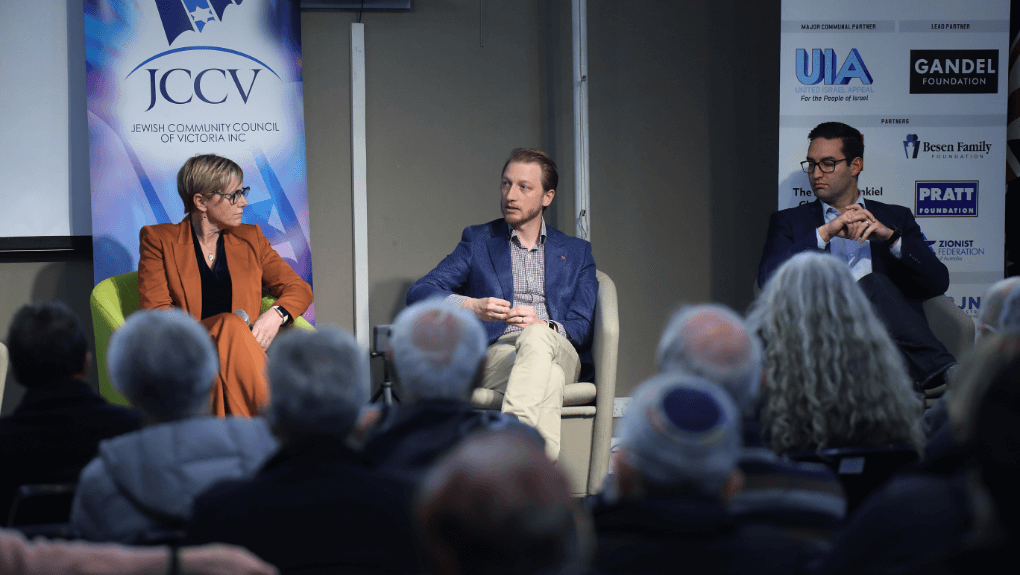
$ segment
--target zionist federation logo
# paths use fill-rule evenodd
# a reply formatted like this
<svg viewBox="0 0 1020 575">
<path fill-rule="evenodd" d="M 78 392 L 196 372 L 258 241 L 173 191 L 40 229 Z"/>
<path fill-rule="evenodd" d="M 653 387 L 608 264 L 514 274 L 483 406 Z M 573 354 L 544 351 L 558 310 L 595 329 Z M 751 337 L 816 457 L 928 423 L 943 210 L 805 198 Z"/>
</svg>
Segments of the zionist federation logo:
<svg viewBox="0 0 1020 575">
<path fill-rule="evenodd" d="M 187 31 L 194 31 L 201 32 L 209 22 L 222 21 L 224 12 L 227 6 L 242 4 L 243 0 L 155 0 L 169 45 L 173 43 L 179 35 Z"/>
</svg>

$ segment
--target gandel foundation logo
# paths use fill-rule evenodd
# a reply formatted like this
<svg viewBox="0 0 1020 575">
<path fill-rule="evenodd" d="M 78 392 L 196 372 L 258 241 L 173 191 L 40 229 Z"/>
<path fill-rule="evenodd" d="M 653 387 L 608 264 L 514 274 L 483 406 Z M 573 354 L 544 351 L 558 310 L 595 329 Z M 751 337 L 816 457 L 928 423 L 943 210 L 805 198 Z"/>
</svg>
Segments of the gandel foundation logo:
<svg viewBox="0 0 1020 575">
<path fill-rule="evenodd" d="M 998 69 L 999 55 L 998 50 L 910 50 L 910 94 L 951 94 L 998 93 Z"/>
</svg>

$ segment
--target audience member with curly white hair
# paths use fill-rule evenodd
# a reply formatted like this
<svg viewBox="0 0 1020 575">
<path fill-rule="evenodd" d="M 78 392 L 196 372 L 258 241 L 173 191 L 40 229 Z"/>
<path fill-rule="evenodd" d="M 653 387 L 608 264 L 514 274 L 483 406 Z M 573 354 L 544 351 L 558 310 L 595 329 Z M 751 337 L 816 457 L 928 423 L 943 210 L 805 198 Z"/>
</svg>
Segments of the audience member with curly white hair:
<svg viewBox="0 0 1020 575">
<path fill-rule="evenodd" d="M 922 452 L 925 439 L 921 429 L 922 399 L 914 392 L 900 353 L 845 265 L 831 255 L 806 252 L 794 256 L 779 269 L 753 304 L 748 321 L 764 342 L 766 374 L 761 417 L 766 438 L 777 453 L 838 447 L 865 447 L 906 444 Z"/>
</svg>

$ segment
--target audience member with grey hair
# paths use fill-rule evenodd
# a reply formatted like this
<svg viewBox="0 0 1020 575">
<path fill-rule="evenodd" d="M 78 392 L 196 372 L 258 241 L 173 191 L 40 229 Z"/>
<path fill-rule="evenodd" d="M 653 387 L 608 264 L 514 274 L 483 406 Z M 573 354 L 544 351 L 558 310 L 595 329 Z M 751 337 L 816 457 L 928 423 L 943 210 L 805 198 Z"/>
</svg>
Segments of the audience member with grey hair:
<svg viewBox="0 0 1020 575">
<path fill-rule="evenodd" d="M 1016 284 L 1009 292 L 1003 302 L 1003 308 L 998 320 L 998 325 L 1000 333 L 1011 335 L 1020 335 L 1020 284 Z"/>
<path fill-rule="evenodd" d="M 981 309 L 979 319 L 977 323 L 977 332 L 979 338 L 987 334 L 999 332 L 999 322 L 1004 306 L 1005 301 L 1010 294 L 1020 283 L 1020 277 L 1009 277 L 992 284 L 981 301 Z"/>
<path fill-rule="evenodd" d="M 598 539 L 598 573 L 662 573 L 663 565 L 682 564 L 685 570 L 700 573 L 756 572 L 764 564 L 775 572 L 797 572 L 817 550 L 786 537 L 781 529 L 769 522 L 752 521 L 730 514 L 725 504 L 740 491 L 744 479 L 737 466 L 741 453 L 741 415 L 727 393 L 717 385 L 682 371 L 662 373 L 639 385 L 618 429 L 619 447 L 613 461 L 613 473 L 593 513 Z"/>
<path fill-rule="evenodd" d="M 593 549 L 590 517 L 572 497 L 568 481 L 562 470 L 548 459 L 542 445 L 517 430 L 498 430 L 479 434 L 466 440 L 425 477 L 414 512 L 414 518 L 429 572 L 439 575 L 563 575 L 586 573 Z"/>
<path fill-rule="evenodd" d="M 348 331 L 331 327 L 320 327 L 318 331 L 293 331 L 278 337 L 268 353 L 268 376 L 271 395 L 268 418 L 281 443 L 280 450 L 250 479 L 221 483 L 198 498 L 188 532 L 190 543 L 218 541 L 245 546 L 286 572 L 359 573 L 412 573 L 420 571 L 413 549 L 413 533 L 407 518 L 414 486 L 370 467 L 351 438 L 356 432 L 359 411 L 369 399 L 370 377 L 367 354 Z"/>
<path fill-rule="evenodd" d="M 668 323 L 658 346 L 657 361 L 660 373 L 680 371 L 699 376 L 727 391 L 741 413 L 743 436 L 739 467 L 745 478 L 744 488 L 729 502 L 730 512 L 740 517 L 755 517 L 781 525 L 811 542 L 828 540 L 845 516 L 847 507 L 842 485 L 834 473 L 825 465 L 794 462 L 777 456 L 762 440 L 757 399 L 763 376 L 761 345 L 756 335 L 749 334 L 742 318 L 725 306 L 713 304 L 685 307 L 676 312 Z"/>
<path fill-rule="evenodd" d="M 111 338 L 108 350 L 108 366 L 113 383 L 143 415 L 150 426 L 100 443 L 98 456 L 82 471 L 72 509 L 71 523 L 88 540 L 143 544 L 175 540 L 190 517 L 194 498 L 219 481 L 246 477 L 254 473 L 277 447 L 264 419 L 217 418 L 209 414 L 209 392 L 218 369 L 218 358 L 207 331 L 190 315 L 179 310 L 144 310 L 133 313 Z"/>
<path fill-rule="evenodd" d="M 781 266 L 753 304 L 748 322 L 764 343 L 766 374 L 761 415 L 765 436 L 776 453 L 837 447 L 871 447 L 901 444 L 923 451 L 924 435 L 921 430 L 922 400 L 913 390 L 902 357 L 844 263 L 828 254 L 805 252 L 794 256 Z"/>
<path fill-rule="evenodd" d="M 395 386 L 403 402 L 390 408 L 368 440 L 365 453 L 374 464 L 417 482 L 436 460 L 470 434 L 487 429 L 518 427 L 531 433 L 537 443 L 544 443 L 534 429 L 520 422 L 515 416 L 495 411 L 477 411 L 468 402 L 471 392 L 481 381 L 487 349 L 485 332 L 480 321 L 467 311 L 450 307 L 439 300 L 427 300 L 410 306 L 398 315 L 392 327 L 388 355 L 393 360 Z"/>
<path fill-rule="evenodd" d="M 487 349 L 485 332 L 480 321 L 465 309 L 455 309 L 432 301 L 406 308 L 395 320 L 390 338 L 390 354 L 396 376 L 397 388 L 405 402 L 434 399 L 466 400 L 479 381 L 480 371 Z"/>
<path fill-rule="evenodd" d="M 701 376 L 725 389 L 744 416 L 753 414 L 761 382 L 761 345 L 757 338 L 750 336 L 744 327 L 742 318 L 725 306 L 716 304 L 684 307 L 673 315 L 663 333 L 658 346 L 656 359 L 660 373 L 678 370 Z"/>
<path fill-rule="evenodd" d="M 296 331 L 279 340 L 269 351 L 268 372 L 272 397 L 267 416 L 276 434 L 284 438 L 323 433 L 346 437 L 354 428 L 361 408 L 368 401 L 370 376 L 368 357 L 351 334 L 338 328 L 325 327 L 316 332 Z"/>
</svg>

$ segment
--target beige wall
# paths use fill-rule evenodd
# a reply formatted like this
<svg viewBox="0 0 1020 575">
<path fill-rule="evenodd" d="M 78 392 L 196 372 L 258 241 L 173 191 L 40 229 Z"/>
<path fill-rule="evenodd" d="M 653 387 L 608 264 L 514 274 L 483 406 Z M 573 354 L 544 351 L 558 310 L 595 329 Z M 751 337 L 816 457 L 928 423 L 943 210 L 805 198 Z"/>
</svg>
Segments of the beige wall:
<svg viewBox="0 0 1020 575">
<path fill-rule="evenodd" d="M 739 3 L 735 0 L 680 2 L 588 0 L 592 240 L 597 266 L 616 280 L 621 300 L 621 340 L 618 395 L 625 395 L 653 370 L 654 348 L 668 313 L 681 303 L 715 300 L 742 308 L 748 302 L 769 211 L 773 211 L 777 148 L 779 3 Z M 567 0 L 520 2 L 485 0 L 484 47 L 477 0 L 416 1 L 412 13 L 365 13 L 369 215 L 370 323 L 387 323 L 403 306 L 407 288 L 455 247 L 463 227 L 497 218 L 499 170 L 511 147 L 530 146 L 549 151 L 561 166 L 560 186 L 546 222 L 572 235 L 574 227 L 570 14 Z M 317 320 L 353 328 L 352 246 L 350 160 L 349 28 L 355 13 L 304 12 L 302 27 L 310 218 Z M 0 326 L 5 334 L 10 316 L 21 303 L 55 297 L 69 302 L 87 321 L 92 272 L 88 261 L 19 262 L 0 259 Z M 16 383 L 5 399 L 5 414 L 12 406 Z"/>
</svg>

